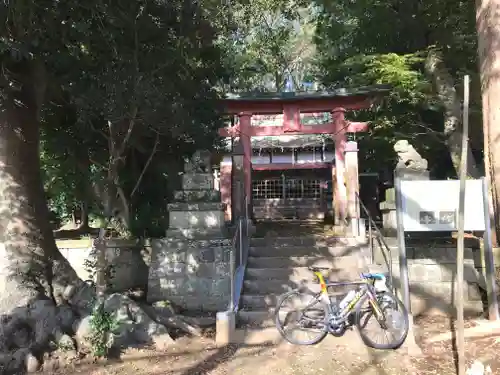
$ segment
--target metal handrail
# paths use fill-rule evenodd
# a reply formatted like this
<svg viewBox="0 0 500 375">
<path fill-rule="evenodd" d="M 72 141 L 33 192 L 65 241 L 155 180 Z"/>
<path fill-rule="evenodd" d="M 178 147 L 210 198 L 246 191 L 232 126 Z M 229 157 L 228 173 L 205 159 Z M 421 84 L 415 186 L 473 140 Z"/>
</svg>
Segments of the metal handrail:
<svg viewBox="0 0 500 375">
<path fill-rule="evenodd" d="M 238 311 L 239 307 L 239 301 L 243 287 L 244 275 L 248 258 L 249 246 L 249 234 L 248 197 L 245 197 L 245 208 L 243 217 L 238 218 L 236 229 L 232 241 L 232 247 L 230 257 L 230 285 L 231 289 L 230 294 L 230 298 L 229 311 Z"/>
<path fill-rule="evenodd" d="M 236 297 L 236 293 L 235 289 L 236 289 L 235 283 L 236 269 L 240 266 L 241 258 L 237 261 L 236 256 L 238 252 L 238 247 L 242 248 L 241 247 L 241 220 L 238 220 L 238 222 L 235 233 L 234 233 L 232 241 L 232 246 L 230 256 L 230 285 L 231 289 L 230 294 L 230 300 L 229 311 L 235 311 L 236 307 L 236 303 L 235 301 Z"/>
<path fill-rule="evenodd" d="M 368 229 L 369 243 L 371 254 L 372 259 L 372 263 L 374 263 L 374 257 L 373 234 L 373 229 L 375 229 L 377 239 L 388 270 L 388 277 L 391 288 L 394 286 L 393 282 L 392 261 L 392 257 L 391 250 L 386 241 L 382 233 L 371 216 L 368 210 L 360 198 L 358 193 L 356 193 L 357 199 L 361 207 L 368 219 L 369 228 Z"/>
</svg>

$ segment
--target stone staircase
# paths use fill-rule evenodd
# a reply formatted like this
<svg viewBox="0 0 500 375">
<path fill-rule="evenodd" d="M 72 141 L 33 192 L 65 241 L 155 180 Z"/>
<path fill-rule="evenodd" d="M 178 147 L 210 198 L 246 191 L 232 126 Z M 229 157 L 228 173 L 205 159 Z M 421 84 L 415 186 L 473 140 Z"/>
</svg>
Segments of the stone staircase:
<svg viewBox="0 0 500 375">
<path fill-rule="evenodd" d="M 319 291 L 319 285 L 315 284 L 313 273 L 306 267 L 313 266 L 333 268 L 328 281 L 337 281 L 354 280 L 359 278 L 359 273 L 367 271 L 371 257 L 368 244 L 349 237 L 326 237 L 311 235 L 303 235 L 299 237 L 280 237 L 252 238 L 240 307 L 238 318 L 238 324 L 265 327 L 274 326 L 273 314 L 279 295 L 293 289 L 300 287 L 315 291 Z"/>
</svg>

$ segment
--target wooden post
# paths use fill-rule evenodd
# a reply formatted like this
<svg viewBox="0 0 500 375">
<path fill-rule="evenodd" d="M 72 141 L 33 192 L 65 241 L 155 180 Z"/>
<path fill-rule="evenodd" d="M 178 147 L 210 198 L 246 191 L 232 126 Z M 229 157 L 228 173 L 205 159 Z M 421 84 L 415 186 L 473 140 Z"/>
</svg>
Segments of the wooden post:
<svg viewBox="0 0 500 375">
<path fill-rule="evenodd" d="M 458 213 L 457 261 L 456 284 L 456 293 L 455 298 L 457 318 L 456 337 L 456 343 L 458 358 L 458 375 L 465 375 L 465 350 L 464 327 L 464 303 L 463 299 L 464 293 L 464 225 L 465 193 L 467 170 L 468 131 L 469 101 L 469 75 L 464 76 L 464 92 L 463 115 L 462 150 L 460 170 L 460 185 Z"/>
</svg>

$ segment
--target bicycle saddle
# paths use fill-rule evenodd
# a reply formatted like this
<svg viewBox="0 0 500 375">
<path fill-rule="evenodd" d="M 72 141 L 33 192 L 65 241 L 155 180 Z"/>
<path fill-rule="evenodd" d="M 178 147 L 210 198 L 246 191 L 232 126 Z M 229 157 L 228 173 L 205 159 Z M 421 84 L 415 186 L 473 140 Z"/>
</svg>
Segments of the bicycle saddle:
<svg viewBox="0 0 500 375">
<path fill-rule="evenodd" d="M 325 267 L 319 267 L 309 266 L 308 269 L 313 272 L 316 272 L 327 271 L 331 270 L 331 268 Z"/>
</svg>

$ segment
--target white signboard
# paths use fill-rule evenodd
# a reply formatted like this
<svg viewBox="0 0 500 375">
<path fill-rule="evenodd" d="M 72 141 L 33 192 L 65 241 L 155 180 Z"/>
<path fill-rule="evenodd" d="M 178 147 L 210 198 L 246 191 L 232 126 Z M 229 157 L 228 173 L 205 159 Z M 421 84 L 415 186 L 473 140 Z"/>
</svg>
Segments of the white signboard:
<svg viewBox="0 0 500 375">
<path fill-rule="evenodd" d="M 418 181 L 402 180 L 400 184 L 401 190 L 403 217 L 403 226 L 405 231 L 415 232 L 426 231 L 453 231 L 457 230 L 460 182 L 456 180 L 422 180 Z M 483 180 L 467 180 L 465 194 L 465 230 L 472 231 L 485 231 L 483 194 Z"/>
</svg>

